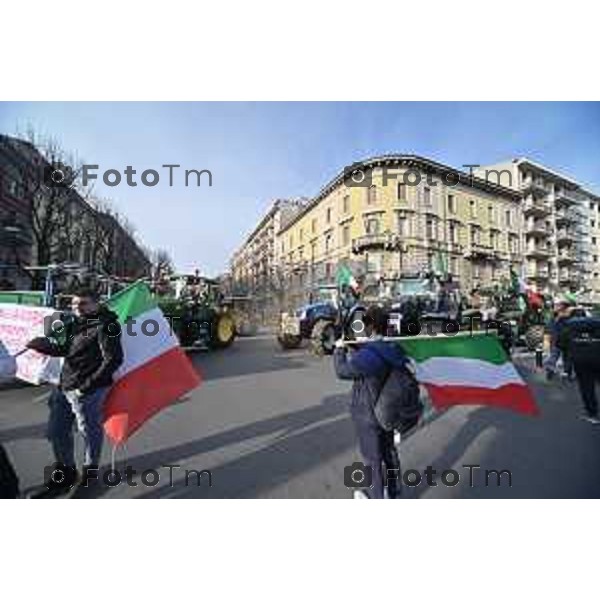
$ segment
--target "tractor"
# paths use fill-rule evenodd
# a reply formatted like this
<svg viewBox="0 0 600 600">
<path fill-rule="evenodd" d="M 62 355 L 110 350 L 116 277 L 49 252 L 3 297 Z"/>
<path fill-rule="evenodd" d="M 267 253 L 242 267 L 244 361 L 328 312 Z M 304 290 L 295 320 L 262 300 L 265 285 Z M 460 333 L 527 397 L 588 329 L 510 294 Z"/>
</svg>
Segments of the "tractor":
<svg viewBox="0 0 600 600">
<path fill-rule="evenodd" d="M 236 337 L 236 327 L 231 305 L 225 302 L 220 290 L 218 281 L 199 276 L 197 272 L 193 275 L 172 275 L 168 279 L 154 282 L 152 286 L 157 299 L 158 306 L 169 320 L 174 333 L 178 338 L 182 347 L 186 350 L 209 349 L 219 349 L 229 347 Z"/>
<path fill-rule="evenodd" d="M 366 308 L 348 286 L 324 285 L 311 292 L 308 304 L 291 313 L 287 312 L 281 315 L 280 329 L 277 338 L 282 348 L 287 349 L 298 348 L 304 339 L 309 339 L 315 355 L 333 354 L 335 340 L 342 336 L 348 339 L 354 339 L 360 336 L 364 328 L 362 320 Z"/>
</svg>

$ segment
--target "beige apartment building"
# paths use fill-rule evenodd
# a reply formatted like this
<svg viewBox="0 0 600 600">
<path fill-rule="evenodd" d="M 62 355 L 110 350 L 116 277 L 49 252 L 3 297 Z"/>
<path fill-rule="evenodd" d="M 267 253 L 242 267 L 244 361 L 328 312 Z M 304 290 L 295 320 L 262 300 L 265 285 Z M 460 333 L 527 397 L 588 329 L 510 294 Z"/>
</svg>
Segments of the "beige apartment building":
<svg viewBox="0 0 600 600">
<path fill-rule="evenodd" d="M 273 320 L 278 310 L 276 299 L 283 293 L 284 282 L 275 261 L 275 247 L 277 234 L 281 229 L 302 207 L 307 200 L 301 198 L 293 200 L 276 200 L 259 223 L 248 236 L 240 248 L 234 253 L 230 262 L 230 292 L 235 295 L 248 296 L 252 303 L 252 310 L 261 321 L 266 323 Z"/>
<path fill-rule="evenodd" d="M 491 183 L 422 157 L 409 155 L 394 155 L 374 158 L 361 162 L 366 178 L 358 183 L 345 171 L 330 182 L 280 229 L 276 238 L 274 261 L 280 268 L 284 278 L 290 307 L 307 300 L 309 291 L 320 285 L 334 283 L 338 267 L 342 262 L 370 282 L 400 274 L 439 268 L 440 261 L 465 290 L 478 285 L 489 285 L 509 275 L 510 267 L 520 269 L 522 254 L 522 233 L 523 221 L 520 209 L 521 192 Z"/>
<path fill-rule="evenodd" d="M 519 191 L 523 194 L 522 210 L 524 218 L 523 242 L 524 248 L 524 274 L 528 283 L 540 291 L 553 292 L 584 290 L 590 295 L 597 295 L 600 288 L 600 279 L 593 274 L 598 271 L 598 265 L 594 268 L 594 257 L 598 255 L 598 236 L 591 232 L 597 230 L 598 220 L 593 215 L 597 215 L 598 197 L 586 190 L 574 180 L 527 158 L 518 158 L 478 169 L 474 172 L 482 177 L 495 181 Z"/>
</svg>

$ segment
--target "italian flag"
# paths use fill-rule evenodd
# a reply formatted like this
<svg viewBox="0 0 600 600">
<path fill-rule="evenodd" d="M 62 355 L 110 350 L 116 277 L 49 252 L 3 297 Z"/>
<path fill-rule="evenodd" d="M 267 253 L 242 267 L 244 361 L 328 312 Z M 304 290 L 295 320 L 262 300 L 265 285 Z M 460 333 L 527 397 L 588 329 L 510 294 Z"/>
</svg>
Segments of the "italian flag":
<svg viewBox="0 0 600 600">
<path fill-rule="evenodd" d="M 537 414 L 538 410 L 532 394 L 508 357 L 495 334 L 483 332 L 471 334 L 403 339 L 399 344 L 405 352 L 414 362 L 416 378 L 427 389 L 433 405 L 439 409 L 462 404 L 473 405 L 478 404 L 495 406 L 510 409 L 527 414 Z"/>
<path fill-rule="evenodd" d="M 107 435 L 115 444 L 125 441 L 149 418 L 201 383 L 201 379 L 188 358 L 180 347 L 169 323 L 157 305 L 147 285 L 139 281 L 111 297 L 107 304 L 108 308 L 117 314 L 122 328 L 121 341 L 125 360 L 114 376 L 115 382 L 111 388 L 105 405 L 104 428 Z"/>
</svg>

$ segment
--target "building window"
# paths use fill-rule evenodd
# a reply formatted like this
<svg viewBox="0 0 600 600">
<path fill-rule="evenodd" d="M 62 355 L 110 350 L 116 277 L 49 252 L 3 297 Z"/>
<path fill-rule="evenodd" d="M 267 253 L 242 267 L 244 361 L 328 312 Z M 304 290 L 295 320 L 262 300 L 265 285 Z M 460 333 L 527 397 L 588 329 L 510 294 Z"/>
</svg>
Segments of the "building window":
<svg viewBox="0 0 600 600">
<path fill-rule="evenodd" d="M 593 262 L 597 263 L 598 261 L 598 257 L 596 254 L 593 258 Z"/>
<path fill-rule="evenodd" d="M 377 200 L 377 189 L 375 185 L 371 185 L 368 189 L 367 194 L 367 200 L 368 204 L 375 204 Z"/>
<path fill-rule="evenodd" d="M 594 228 L 595 228 L 596 224 L 595 220 L 591 220 L 590 223 L 591 227 Z"/>
<path fill-rule="evenodd" d="M 405 237 L 410 236 L 410 222 L 408 216 L 405 214 L 398 214 L 398 232 L 400 236 Z"/>
<path fill-rule="evenodd" d="M 473 276 L 475 279 L 479 279 L 480 277 L 480 267 L 478 264 L 474 264 L 473 267 Z"/>
<path fill-rule="evenodd" d="M 299 232 L 299 237 L 301 243 L 303 240 L 303 229 L 301 228 Z"/>
<path fill-rule="evenodd" d="M 449 194 L 447 198 L 447 201 L 448 211 L 451 215 L 456 213 L 456 200 L 454 195 L 450 194 Z"/>
<path fill-rule="evenodd" d="M 351 196 L 347 195 L 343 197 L 343 211 L 344 213 L 348 213 L 350 209 L 350 197 Z"/>
<path fill-rule="evenodd" d="M 427 238 L 431 240 L 435 240 L 437 237 L 436 232 L 437 234 L 437 224 L 436 222 L 433 218 L 429 217 L 426 220 L 426 234 Z"/>
<path fill-rule="evenodd" d="M 349 244 L 350 242 L 350 227 L 346 225 L 346 226 L 343 227 L 342 233 L 342 237 L 343 245 L 345 246 Z"/>
<path fill-rule="evenodd" d="M 290 249 L 293 248 L 294 243 L 293 240 L 293 235 L 290 235 L 289 241 L 289 245 Z"/>
<path fill-rule="evenodd" d="M 379 233 L 379 219 L 375 217 L 370 217 L 372 218 L 367 219 L 365 224 L 366 234 L 369 235 L 375 235 Z"/>
<path fill-rule="evenodd" d="M 317 226 L 317 222 L 316 219 L 312 219 L 311 224 L 311 231 L 313 234 L 316 233 Z"/>
<path fill-rule="evenodd" d="M 596 237 L 592 237 L 592 244 L 595 245 L 596 245 L 597 241 L 597 238 Z"/>
<path fill-rule="evenodd" d="M 476 245 L 480 244 L 480 228 L 476 226 L 472 226 L 470 231 L 471 235 L 471 243 L 472 245 Z"/>
<path fill-rule="evenodd" d="M 449 238 L 451 243 L 454 244 L 458 243 L 458 233 L 457 224 L 453 221 L 449 223 Z"/>
<path fill-rule="evenodd" d="M 281 253 L 283 254 L 285 251 L 285 245 L 283 240 L 282 239 L 281 246 Z"/>
<path fill-rule="evenodd" d="M 510 210 L 507 210 L 505 213 L 505 225 L 510 227 L 512 224 L 512 214 Z"/>
<path fill-rule="evenodd" d="M 451 257 L 450 263 L 451 269 L 451 273 L 456 276 L 460 275 L 459 274 L 458 259 L 457 257 Z"/>
<path fill-rule="evenodd" d="M 331 208 L 327 208 L 326 213 L 326 222 L 328 225 L 331 221 Z"/>
<path fill-rule="evenodd" d="M 475 200 L 470 200 L 470 217 L 472 218 L 476 218 L 477 215 L 476 206 Z"/>
<path fill-rule="evenodd" d="M 332 246 L 332 236 L 333 235 L 329 234 L 325 237 L 325 252 L 327 253 L 331 250 Z"/>
<path fill-rule="evenodd" d="M 489 223 L 494 223 L 495 221 L 494 207 L 490 205 L 488 208 L 488 219 Z"/>
<path fill-rule="evenodd" d="M 407 199 L 406 190 L 406 185 L 403 183 L 398 183 L 397 188 L 397 199 L 400 200 L 404 201 Z"/>
<path fill-rule="evenodd" d="M 429 187 L 425 187 L 424 190 L 424 203 L 426 207 L 431 207 L 431 190 Z"/>
</svg>

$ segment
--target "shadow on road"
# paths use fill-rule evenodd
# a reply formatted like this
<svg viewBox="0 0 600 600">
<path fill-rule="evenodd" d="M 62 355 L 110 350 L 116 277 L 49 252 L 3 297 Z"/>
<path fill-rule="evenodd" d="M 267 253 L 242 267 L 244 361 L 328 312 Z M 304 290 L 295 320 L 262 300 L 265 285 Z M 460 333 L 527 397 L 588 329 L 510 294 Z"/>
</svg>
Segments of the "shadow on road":
<svg viewBox="0 0 600 600">
<path fill-rule="evenodd" d="M 38 423 L 40 424 L 29 425 L 8 429 L 0 430 L 0 442 L 3 443 L 21 439 L 25 439 L 46 438 L 47 428 L 47 423 Z"/>
<path fill-rule="evenodd" d="M 437 470 L 438 481 L 442 470 L 455 468 L 468 483 L 468 471 L 460 467 L 468 462 L 481 464 L 482 469 L 511 470 L 513 482 L 512 488 L 504 483 L 497 487 L 495 483 L 485 487 L 485 475 L 474 476 L 475 487 L 460 492 L 460 497 L 479 498 L 579 498 L 600 497 L 600 429 L 576 418 L 580 403 L 576 385 L 557 382 L 546 382 L 531 370 L 519 368 L 526 374 L 542 413 L 539 418 L 523 416 L 506 410 L 482 407 L 470 413 L 466 423 L 456 432 L 443 450 L 427 462 Z M 485 448 L 478 461 L 469 461 L 462 458 L 483 434 L 489 434 Z M 423 498 L 431 488 L 423 484 L 417 487 L 405 487 L 405 498 Z M 415 468 L 408 455 L 403 468 Z M 582 438 L 588 438 L 587 443 L 582 443 Z"/>
<path fill-rule="evenodd" d="M 116 468 L 122 471 L 130 465 L 139 472 L 178 462 L 233 444 L 256 437 L 272 434 L 279 434 L 267 446 L 212 469 L 213 485 L 210 489 L 205 481 L 197 488 L 193 475 L 187 487 L 184 480 L 177 480 L 178 471 L 174 470 L 174 485 L 152 488 L 137 497 L 144 498 L 176 497 L 181 498 L 251 498 L 325 462 L 332 457 L 347 450 L 355 445 L 354 431 L 348 412 L 346 395 L 327 396 L 319 405 L 227 430 L 208 437 L 158 451 L 136 456 L 117 464 Z M 168 476 L 168 470 L 164 469 L 160 476 Z M 107 493 L 109 489 L 103 489 L 101 493 Z M 203 468 L 200 462 L 198 469 Z"/>
<path fill-rule="evenodd" d="M 285 352 L 280 349 L 275 339 L 266 337 L 257 339 L 247 339 L 237 340 L 230 348 L 211 352 L 188 354 L 194 365 L 202 374 L 204 380 L 208 381 L 217 379 L 247 375 L 258 375 L 269 372 L 303 368 L 310 364 L 310 358 L 306 352 L 301 350 Z M 244 345 L 250 343 L 254 344 L 253 352 L 249 352 Z"/>
</svg>

